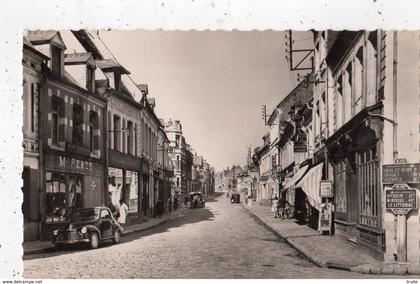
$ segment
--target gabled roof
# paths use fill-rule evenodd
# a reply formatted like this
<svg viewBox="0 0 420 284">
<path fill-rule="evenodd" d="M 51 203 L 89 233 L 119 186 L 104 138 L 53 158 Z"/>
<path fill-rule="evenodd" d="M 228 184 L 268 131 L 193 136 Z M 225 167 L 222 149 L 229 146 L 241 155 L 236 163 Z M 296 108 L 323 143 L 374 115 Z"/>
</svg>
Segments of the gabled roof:
<svg viewBox="0 0 420 284">
<path fill-rule="evenodd" d="M 29 31 L 27 36 L 26 37 L 28 41 L 29 41 L 34 45 L 44 44 L 48 43 L 52 43 L 59 47 L 63 49 L 67 49 L 62 38 L 61 37 L 59 32 L 54 30 L 36 30 L 34 31 Z"/>
<path fill-rule="evenodd" d="M 94 67 L 96 67 L 95 64 L 95 62 L 91 54 L 92 53 L 85 52 L 87 53 L 75 53 L 65 54 L 65 56 L 64 61 L 66 65 L 70 65 L 82 63 L 85 63 Z"/>
<path fill-rule="evenodd" d="M 97 60 L 96 62 L 98 67 L 102 69 L 103 70 L 107 70 L 112 69 L 117 70 L 121 73 L 119 74 L 130 74 L 130 72 L 118 63 L 112 59 L 103 59 L 101 60 Z"/>
<path fill-rule="evenodd" d="M 34 53 L 43 58 L 44 59 L 49 60 L 50 58 L 50 57 L 37 50 L 26 38 L 25 36 L 23 39 L 23 47 L 30 50 Z"/>
</svg>

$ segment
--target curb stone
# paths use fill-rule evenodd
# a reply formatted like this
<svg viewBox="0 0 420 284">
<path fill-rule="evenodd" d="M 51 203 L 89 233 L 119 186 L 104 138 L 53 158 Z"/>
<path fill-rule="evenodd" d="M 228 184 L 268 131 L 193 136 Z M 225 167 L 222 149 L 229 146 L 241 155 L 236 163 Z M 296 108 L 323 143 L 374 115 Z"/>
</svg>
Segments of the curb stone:
<svg viewBox="0 0 420 284">
<path fill-rule="evenodd" d="M 414 275 L 420 275 L 420 266 L 409 266 L 408 269 L 408 273 Z"/>
<path fill-rule="evenodd" d="M 326 267 L 326 261 L 323 261 L 317 258 L 312 257 L 310 253 L 304 248 L 300 245 L 298 244 L 290 238 L 286 237 L 268 225 L 263 221 L 251 210 L 247 208 L 242 204 L 241 205 L 255 220 L 277 236 L 286 241 L 290 246 L 294 248 L 302 255 L 316 265 L 320 267 Z"/>
<path fill-rule="evenodd" d="M 366 274 L 385 275 L 420 275 L 420 266 L 414 265 L 405 266 L 401 267 L 391 267 L 384 264 L 380 266 L 374 266 L 371 264 L 363 264 L 356 266 L 346 264 L 338 263 L 332 263 L 321 259 L 311 255 L 310 251 L 297 243 L 293 239 L 293 237 L 287 237 L 282 234 L 271 227 L 267 224 L 250 209 L 245 205 L 241 204 L 241 205 L 246 211 L 252 217 L 260 224 L 279 237 L 286 241 L 290 246 L 294 248 L 302 255 L 308 259 L 313 263 L 319 267 L 325 267 L 331 269 L 337 269 L 350 271 L 358 273 Z"/>
<path fill-rule="evenodd" d="M 380 268 L 382 267 L 374 267 L 376 266 L 372 267 L 370 272 L 372 273 L 370 274 L 374 274 L 378 275 L 381 274 L 382 269 Z"/>
<path fill-rule="evenodd" d="M 407 267 L 399 267 L 394 269 L 394 273 L 397 275 L 403 275 L 407 274 L 407 270 L 408 271 Z"/>
<path fill-rule="evenodd" d="M 384 267 L 381 269 L 381 273 L 385 275 L 390 275 L 394 274 L 394 269 L 391 267 Z"/>
</svg>

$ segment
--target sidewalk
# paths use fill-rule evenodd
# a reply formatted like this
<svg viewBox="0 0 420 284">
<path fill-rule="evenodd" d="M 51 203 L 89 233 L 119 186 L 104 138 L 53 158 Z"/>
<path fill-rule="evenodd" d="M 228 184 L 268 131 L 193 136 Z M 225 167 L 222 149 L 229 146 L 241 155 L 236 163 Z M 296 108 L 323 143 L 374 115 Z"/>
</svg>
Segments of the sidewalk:
<svg viewBox="0 0 420 284">
<path fill-rule="evenodd" d="M 176 211 L 174 211 L 170 214 L 165 214 L 160 218 L 153 218 L 142 223 L 138 224 L 128 225 L 124 227 L 123 235 L 125 235 L 153 228 L 170 220 L 178 216 L 190 208 L 185 207 L 181 207 Z M 43 253 L 52 251 L 55 249 L 55 245 L 50 241 L 32 241 L 30 242 L 24 242 L 23 245 L 24 255 Z"/>
<path fill-rule="evenodd" d="M 415 275 L 420 275 L 420 266 L 403 263 L 384 263 L 375 259 L 360 248 L 354 244 L 338 236 L 319 235 L 317 231 L 305 225 L 299 225 L 295 219 L 282 219 L 274 218 L 270 207 L 260 206 L 254 203 L 250 206 L 241 203 L 242 206 L 260 223 L 275 234 L 280 237 L 318 266 L 345 270 L 368 274 L 389 274 L 404 275 L 408 274 Z"/>
</svg>

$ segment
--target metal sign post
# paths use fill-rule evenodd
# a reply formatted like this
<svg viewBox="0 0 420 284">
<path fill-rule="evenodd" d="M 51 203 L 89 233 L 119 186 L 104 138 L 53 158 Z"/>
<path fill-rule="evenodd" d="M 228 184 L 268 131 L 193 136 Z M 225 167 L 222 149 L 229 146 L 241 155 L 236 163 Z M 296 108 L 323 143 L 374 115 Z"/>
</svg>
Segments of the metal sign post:
<svg viewBox="0 0 420 284">
<path fill-rule="evenodd" d="M 417 189 L 411 188 L 406 184 L 394 184 L 391 189 L 386 189 L 386 209 L 392 211 L 397 217 L 397 228 L 398 232 L 397 239 L 397 257 L 399 262 L 407 262 L 407 215 L 410 211 L 418 208 Z"/>
</svg>

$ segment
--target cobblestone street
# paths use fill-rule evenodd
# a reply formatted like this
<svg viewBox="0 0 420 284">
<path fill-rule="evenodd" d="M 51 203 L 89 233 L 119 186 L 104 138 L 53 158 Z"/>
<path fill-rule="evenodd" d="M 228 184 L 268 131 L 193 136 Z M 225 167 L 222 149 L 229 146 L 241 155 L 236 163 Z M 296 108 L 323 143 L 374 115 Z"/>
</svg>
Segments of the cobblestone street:
<svg viewBox="0 0 420 284">
<path fill-rule="evenodd" d="M 79 248 L 70 250 L 45 254 L 26 256 L 24 260 L 24 278 L 31 278 L 364 278 L 368 277 L 377 278 L 379 276 L 361 274 L 339 270 L 320 268 L 299 256 L 295 250 L 259 224 L 238 204 L 231 204 L 222 196 L 212 202 L 207 202 L 205 208 L 190 210 L 161 226 L 144 232 L 124 236 L 122 242 L 117 245 L 104 244 L 95 250 L 83 250 Z"/>
</svg>

